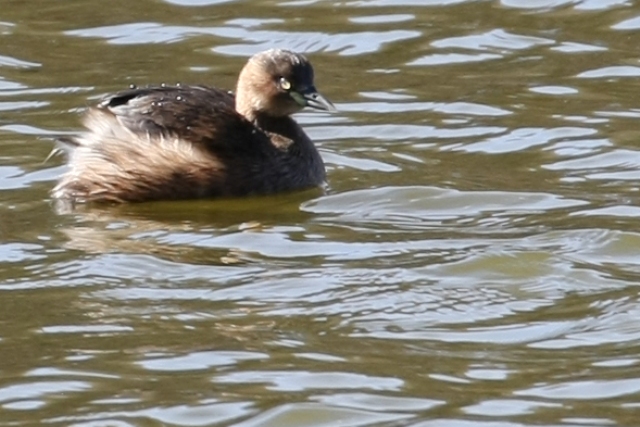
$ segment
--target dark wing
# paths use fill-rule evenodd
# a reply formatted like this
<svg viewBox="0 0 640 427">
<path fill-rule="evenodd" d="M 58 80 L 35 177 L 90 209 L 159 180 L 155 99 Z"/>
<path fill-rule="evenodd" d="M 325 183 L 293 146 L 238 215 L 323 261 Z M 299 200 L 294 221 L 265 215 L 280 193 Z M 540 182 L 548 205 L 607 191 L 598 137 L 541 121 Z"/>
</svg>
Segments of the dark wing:
<svg viewBox="0 0 640 427">
<path fill-rule="evenodd" d="M 219 89 L 203 86 L 160 86 L 154 87 L 130 89 L 116 94 L 98 104 L 97 109 L 113 115 L 122 126 L 137 134 L 148 135 L 152 137 L 173 136 L 197 144 L 202 144 L 212 149 L 233 141 L 250 141 L 256 138 L 253 125 L 235 110 L 235 100 L 232 93 Z"/>
</svg>

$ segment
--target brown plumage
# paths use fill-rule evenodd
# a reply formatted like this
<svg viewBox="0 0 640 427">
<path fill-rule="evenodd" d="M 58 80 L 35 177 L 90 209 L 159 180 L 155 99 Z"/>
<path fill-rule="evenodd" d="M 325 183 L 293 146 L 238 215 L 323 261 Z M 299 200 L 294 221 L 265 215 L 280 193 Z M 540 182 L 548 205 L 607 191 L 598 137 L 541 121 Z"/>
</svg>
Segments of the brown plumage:
<svg viewBox="0 0 640 427">
<path fill-rule="evenodd" d="M 273 49 L 253 56 L 241 71 L 235 96 L 224 90 L 203 86 L 166 86 L 130 89 L 111 96 L 89 110 L 84 119 L 86 131 L 76 137 L 59 142 L 67 153 L 69 168 L 52 191 L 53 198 L 69 202 L 133 202 L 150 200 L 266 194 L 320 186 L 325 181 L 325 169 L 321 158 L 312 142 L 290 115 L 307 106 L 323 110 L 334 110 L 333 105 L 315 90 L 312 66 L 304 56 L 289 51 Z"/>
</svg>

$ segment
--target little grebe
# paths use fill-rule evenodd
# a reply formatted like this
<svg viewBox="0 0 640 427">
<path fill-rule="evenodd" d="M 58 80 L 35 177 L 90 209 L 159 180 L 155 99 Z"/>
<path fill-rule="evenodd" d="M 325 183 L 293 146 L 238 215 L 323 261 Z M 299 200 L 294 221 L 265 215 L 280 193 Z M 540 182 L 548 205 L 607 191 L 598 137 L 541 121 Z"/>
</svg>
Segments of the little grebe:
<svg viewBox="0 0 640 427">
<path fill-rule="evenodd" d="M 201 86 L 164 86 L 132 89 L 113 95 L 89 110 L 84 119 L 87 130 L 81 135 L 60 141 L 61 148 L 67 152 L 69 169 L 52 191 L 53 198 L 68 202 L 134 202 L 152 200 L 266 194 L 307 188 L 322 185 L 325 179 L 324 164 L 315 146 L 302 129 L 290 116 L 306 106 L 321 110 L 334 110 L 333 105 L 315 90 L 313 68 L 305 56 L 286 50 L 272 49 L 252 56 L 240 73 L 235 94 L 216 88 Z"/>
</svg>

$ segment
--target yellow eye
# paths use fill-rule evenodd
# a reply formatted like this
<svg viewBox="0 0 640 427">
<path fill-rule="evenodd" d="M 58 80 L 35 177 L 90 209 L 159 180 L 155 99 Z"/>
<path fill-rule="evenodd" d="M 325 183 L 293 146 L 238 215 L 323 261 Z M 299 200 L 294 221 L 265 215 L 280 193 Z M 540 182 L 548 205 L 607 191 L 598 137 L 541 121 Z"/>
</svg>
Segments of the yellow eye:
<svg viewBox="0 0 640 427">
<path fill-rule="evenodd" d="M 287 90 L 291 89 L 291 84 L 286 78 L 282 77 L 280 79 L 280 85 L 283 90 Z"/>
</svg>

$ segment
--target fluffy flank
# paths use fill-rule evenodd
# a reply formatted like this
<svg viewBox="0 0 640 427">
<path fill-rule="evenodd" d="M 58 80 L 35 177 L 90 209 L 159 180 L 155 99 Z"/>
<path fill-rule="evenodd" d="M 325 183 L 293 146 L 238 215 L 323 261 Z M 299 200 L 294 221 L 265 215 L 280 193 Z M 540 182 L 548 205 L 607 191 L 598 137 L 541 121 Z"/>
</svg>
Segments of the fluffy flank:
<svg viewBox="0 0 640 427">
<path fill-rule="evenodd" d="M 74 140 L 76 147 L 65 143 L 70 170 L 64 175 L 52 193 L 54 198 L 79 202 L 103 201 L 112 202 L 127 202 L 147 200 L 203 197 L 215 189 L 210 187 L 212 182 L 223 181 L 224 171 L 220 162 L 198 146 L 172 135 L 153 136 L 132 132 L 120 123 L 116 117 L 107 111 L 98 109 L 91 109 L 85 117 L 84 124 L 89 130 Z"/>
</svg>

